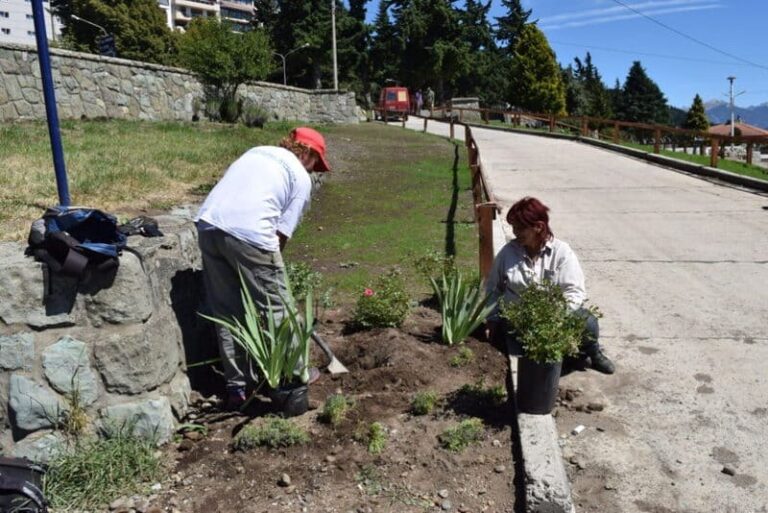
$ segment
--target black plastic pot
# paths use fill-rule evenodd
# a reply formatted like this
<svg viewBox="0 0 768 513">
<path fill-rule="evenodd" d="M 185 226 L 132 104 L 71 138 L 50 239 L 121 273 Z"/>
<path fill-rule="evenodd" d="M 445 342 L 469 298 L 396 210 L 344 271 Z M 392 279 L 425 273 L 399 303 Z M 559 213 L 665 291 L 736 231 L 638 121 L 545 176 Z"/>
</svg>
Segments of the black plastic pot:
<svg viewBox="0 0 768 513">
<path fill-rule="evenodd" d="M 286 385 L 269 391 L 269 396 L 273 403 L 276 410 L 281 413 L 284 417 L 294 417 L 304 414 L 308 409 L 308 386 L 304 384 Z"/>
<path fill-rule="evenodd" d="M 517 376 L 517 391 L 516 398 L 517 408 L 519 412 L 531 414 L 549 414 L 553 409 L 558 392 L 558 386 L 563 362 L 548 364 L 540 364 L 522 356 L 518 359 Z"/>
</svg>

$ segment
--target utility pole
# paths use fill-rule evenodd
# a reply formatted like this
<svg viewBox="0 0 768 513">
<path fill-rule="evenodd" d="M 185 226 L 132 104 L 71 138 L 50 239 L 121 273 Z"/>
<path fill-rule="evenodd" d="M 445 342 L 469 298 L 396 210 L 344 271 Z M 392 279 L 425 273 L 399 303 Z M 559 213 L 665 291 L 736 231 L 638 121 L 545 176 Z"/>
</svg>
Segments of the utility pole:
<svg viewBox="0 0 768 513">
<path fill-rule="evenodd" d="M 338 77 L 337 54 L 336 31 L 335 13 L 336 9 L 336 0 L 331 0 L 331 10 L 332 32 L 332 43 L 333 65 L 334 89 L 336 91 L 338 91 Z"/>
<path fill-rule="evenodd" d="M 729 92 L 730 120 L 731 151 L 733 151 L 733 143 L 735 135 L 735 97 L 739 96 L 745 93 L 747 91 L 744 91 L 734 94 L 734 82 L 736 78 L 735 76 L 728 76 L 727 79 L 730 83 Z"/>
</svg>

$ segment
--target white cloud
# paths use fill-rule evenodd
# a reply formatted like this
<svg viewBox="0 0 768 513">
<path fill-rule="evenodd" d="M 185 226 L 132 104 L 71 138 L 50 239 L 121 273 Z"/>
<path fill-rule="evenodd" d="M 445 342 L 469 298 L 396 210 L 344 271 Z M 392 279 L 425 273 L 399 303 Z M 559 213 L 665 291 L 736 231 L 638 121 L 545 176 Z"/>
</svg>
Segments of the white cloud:
<svg viewBox="0 0 768 513">
<path fill-rule="evenodd" d="M 633 12 L 620 5 L 615 5 L 610 7 L 573 12 L 541 18 L 538 24 L 540 28 L 547 30 L 555 30 L 565 28 L 586 26 L 613 22 L 641 17 L 638 13 Z M 631 4 L 626 4 L 648 16 L 715 9 L 723 6 L 716 0 L 673 0 L 661 1 L 657 0 Z"/>
</svg>

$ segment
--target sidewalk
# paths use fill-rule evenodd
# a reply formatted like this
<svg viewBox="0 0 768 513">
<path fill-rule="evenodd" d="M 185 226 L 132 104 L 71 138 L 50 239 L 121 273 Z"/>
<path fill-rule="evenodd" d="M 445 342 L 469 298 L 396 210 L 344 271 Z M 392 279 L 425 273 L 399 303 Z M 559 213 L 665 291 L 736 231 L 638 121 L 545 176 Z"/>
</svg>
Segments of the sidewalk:
<svg viewBox="0 0 768 513">
<path fill-rule="evenodd" d="M 619 369 L 613 377 L 578 371 L 562 378 L 560 388 L 574 390 L 573 409 L 565 411 L 557 420 L 567 459 L 579 463 L 568 467 L 577 509 L 609 504 L 612 510 L 630 513 L 655 511 L 750 512 L 768 509 L 768 447 L 765 443 L 768 383 L 763 363 L 768 360 L 768 274 L 768 196 L 713 183 L 578 142 L 473 128 L 486 175 L 503 209 L 524 195 L 539 196 L 551 209 L 551 223 L 556 236 L 570 243 L 580 257 L 592 301 L 603 310 L 601 339 Z M 587 429 L 576 437 L 568 435 L 575 426 L 563 422 L 584 424 Z M 430 120 L 430 130 L 447 136 L 447 127 Z M 407 127 L 420 130 L 424 121 L 411 117 Z M 599 406 L 601 411 L 586 411 L 589 402 Z M 463 138 L 464 128 L 456 124 L 456 135 Z"/>
</svg>

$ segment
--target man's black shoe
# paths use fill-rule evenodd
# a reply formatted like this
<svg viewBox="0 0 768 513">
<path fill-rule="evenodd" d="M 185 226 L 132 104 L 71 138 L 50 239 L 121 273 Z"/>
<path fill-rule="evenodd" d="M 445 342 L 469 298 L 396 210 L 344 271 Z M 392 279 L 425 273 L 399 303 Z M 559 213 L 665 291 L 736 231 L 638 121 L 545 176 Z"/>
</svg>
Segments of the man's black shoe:
<svg viewBox="0 0 768 513">
<path fill-rule="evenodd" d="M 604 374 L 613 374 L 615 371 L 615 366 L 613 362 L 599 350 L 598 350 L 593 353 L 589 355 L 591 363 L 591 368 L 595 370 Z"/>
</svg>

